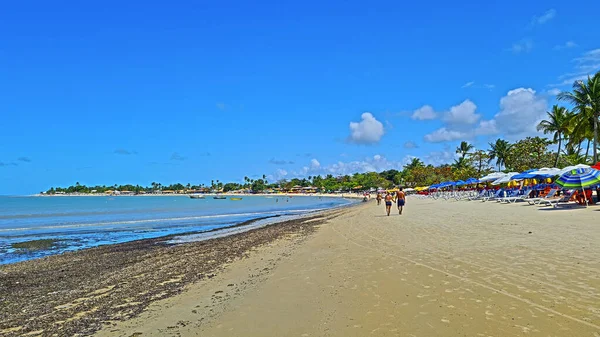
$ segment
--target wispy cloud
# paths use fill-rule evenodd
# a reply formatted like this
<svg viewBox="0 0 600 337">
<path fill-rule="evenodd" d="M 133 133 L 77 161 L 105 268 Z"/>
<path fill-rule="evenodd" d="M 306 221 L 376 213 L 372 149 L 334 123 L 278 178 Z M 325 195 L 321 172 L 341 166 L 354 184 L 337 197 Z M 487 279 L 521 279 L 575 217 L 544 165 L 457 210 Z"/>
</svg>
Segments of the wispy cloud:
<svg viewBox="0 0 600 337">
<path fill-rule="evenodd" d="M 0 167 L 13 166 L 18 166 L 18 164 L 13 162 L 0 162 Z"/>
<path fill-rule="evenodd" d="M 493 84 L 476 84 L 476 82 L 474 81 L 470 81 L 463 85 L 461 88 L 481 88 L 488 89 L 490 90 L 495 88 L 495 85 Z"/>
<path fill-rule="evenodd" d="M 554 50 L 561 50 L 565 49 L 574 48 L 578 46 L 574 41 L 568 41 L 563 44 L 557 45 L 554 48 Z"/>
<path fill-rule="evenodd" d="M 171 158 L 170 159 L 174 161 L 183 161 L 187 159 L 187 157 L 181 155 L 176 152 L 174 152 L 171 156 Z"/>
<path fill-rule="evenodd" d="M 542 25 L 548 22 L 553 19 L 556 15 L 556 13 L 557 13 L 555 9 L 550 9 L 543 13 L 544 14 L 534 16 L 531 21 L 530 24 L 531 27 L 538 25 Z"/>
<path fill-rule="evenodd" d="M 136 151 L 132 151 L 120 148 L 115 150 L 114 153 L 120 155 L 134 155 L 138 153 Z"/>
<path fill-rule="evenodd" d="M 16 160 L 23 162 L 31 162 L 31 159 L 28 157 L 20 157 Z"/>
<path fill-rule="evenodd" d="M 557 78 L 562 82 L 554 84 L 550 84 L 549 86 L 557 87 L 568 85 L 572 85 L 576 81 L 580 80 L 584 80 L 590 75 L 592 75 L 599 71 L 600 71 L 600 48 L 592 50 L 590 50 L 584 53 L 579 57 L 575 58 L 572 60 L 575 64 L 573 71 L 562 75 Z"/>
<path fill-rule="evenodd" d="M 220 103 L 216 103 L 216 107 L 220 110 L 224 110 L 228 107 L 227 106 L 225 103 L 219 102 Z"/>
<path fill-rule="evenodd" d="M 291 165 L 295 163 L 294 161 L 282 160 L 280 160 L 273 158 L 269 160 L 270 165 L 271 164 L 278 165 Z"/>
<path fill-rule="evenodd" d="M 413 149 L 418 148 L 418 146 L 415 142 L 411 141 L 406 141 L 408 142 L 405 142 L 403 146 L 405 147 L 403 148 L 409 149 Z"/>
<path fill-rule="evenodd" d="M 514 54 L 528 53 L 529 52 L 533 49 L 533 43 L 531 39 L 523 39 L 519 41 L 515 43 L 514 43 L 510 49 Z"/>
</svg>

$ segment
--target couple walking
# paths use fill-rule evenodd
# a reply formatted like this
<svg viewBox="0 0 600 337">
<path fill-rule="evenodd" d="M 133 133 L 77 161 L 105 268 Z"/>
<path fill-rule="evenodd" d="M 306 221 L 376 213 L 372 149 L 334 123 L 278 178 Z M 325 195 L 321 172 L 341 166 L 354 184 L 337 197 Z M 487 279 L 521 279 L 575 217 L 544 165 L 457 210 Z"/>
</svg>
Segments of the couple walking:
<svg viewBox="0 0 600 337">
<path fill-rule="evenodd" d="M 396 202 L 398 207 L 399 213 L 401 215 L 402 215 L 404 204 L 405 206 L 406 198 L 405 193 L 404 193 L 402 188 L 399 188 L 399 191 L 394 194 L 396 195 L 393 195 L 389 192 L 386 193 L 385 200 L 387 216 L 389 217 L 393 201 L 394 202 Z"/>
</svg>

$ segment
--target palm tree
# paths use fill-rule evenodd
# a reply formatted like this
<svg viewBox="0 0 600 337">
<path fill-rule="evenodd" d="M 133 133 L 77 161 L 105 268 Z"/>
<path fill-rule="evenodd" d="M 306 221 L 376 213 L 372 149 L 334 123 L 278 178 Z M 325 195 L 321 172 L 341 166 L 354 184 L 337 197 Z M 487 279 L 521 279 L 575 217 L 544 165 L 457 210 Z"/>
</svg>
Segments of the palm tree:
<svg viewBox="0 0 600 337">
<path fill-rule="evenodd" d="M 587 81 L 580 80 L 575 82 L 571 92 L 562 92 L 557 95 L 558 100 L 566 101 L 574 105 L 576 110 L 581 114 L 591 113 L 593 117 L 593 153 L 592 155 L 594 164 L 598 159 L 597 155 L 598 137 L 598 119 L 600 116 L 600 71 L 592 77 L 588 76 Z"/>
<path fill-rule="evenodd" d="M 571 118 L 573 114 L 564 107 L 561 107 L 557 105 L 552 106 L 552 111 L 547 112 L 548 120 L 542 120 L 537 126 L 537 130 L 541 131 L 545 134 L 553 133 L 553 141 L 558 143 L 558 149 L 556 158 L 555 163 L 555 167 L 558 166 L 563 137 L 570 131 L 570 126 Z"/>
<path fill-rule="evenodd" d="M 474 146 L 466 141 L 462 141 L 459 147 L 457 147 L 456 152 L 456 153 L 460 153 L 462 158 L 464 159 L 469 152 L 470 151 L 474 148 Z"/>
<path fill-rule="evenodd" d="M 488 152 L 490 157 L 489 162 L 496 160 L 496 165 L 498 168 L 498 172 L 500 169 L 505 164 L 510 152 L 512 145 L 507 141 L 502 139 L 498 139 L 493 143 L 489 143 L 490 149 Z"/>
<path fill-rule="evenodd" d="M 405 165 L 404 169 L 405 168 L 407 170 L 412 170 L 416 168 L 423 167 L 425 166 L 423 162 L 418 158 L 413 158 L 409 164 Z"/>
<path fill-rule="evenodd" d="M 452 165 L 453 168 L 457 170 L 463 169 L 467 167 L 468 165 L 468 161 L 463 157 L 459 157 L 461 158 L 456 159 Z"/>
</svg>

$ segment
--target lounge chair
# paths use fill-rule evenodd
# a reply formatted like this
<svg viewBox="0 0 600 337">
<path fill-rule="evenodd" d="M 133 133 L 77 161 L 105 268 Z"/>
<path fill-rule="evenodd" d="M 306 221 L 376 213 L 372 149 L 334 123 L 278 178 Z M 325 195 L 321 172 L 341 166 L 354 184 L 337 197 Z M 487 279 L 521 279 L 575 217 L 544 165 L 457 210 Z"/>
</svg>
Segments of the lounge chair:
<svg viewBox="0 0 600 337">
<path fill-rule="evenodd" d="M 504 191 L 503 189 L 499 189 L 499 190 L 495 192 L 492 196 L 487 196 L 483 198 L 482 199 L 483 202 L 491 200 L 494 200 L 501 197 L 502 193 L 504 193 Z"/>
<path fill-rule="evenodd" d="M 474 200 L 478 200 L 481 199 L 485 197 L 487 192 L 489 192 L 486 190 L 482 190 L 478 195 L 469 197 L 466 199 L 470 201 Z"/>
<path fill-rule="evenodd" d="M 520 200 L 524 200 L 529 197 L 529 193 L 530 194 L 532 190 L 531 189 L 527 189 L 523 191 L 522 190 L 522 194 L 517 193 L 517 195 L 515 196 L 511 196 L 503 199 L 502 201 L 504 202 L 511 203 L 515 203 Z"/>
<path fill-rule="evenodd" d="M 545 205 L 552 206 L 556 208 L 557 207 L 559 203 L 568 203 L 571 199 L 573 195 L 574 191 L 575 190 L 570 190 L 566 192 L 565 193 L 562 198 L 548 199 L 540 201 L 540 205 Z"/>
<path fill-rule="evenodd" d="M 505 202 L 508 198 L 512 198 L 517 196 L 518 192 L 518 190 L 511 190 L 506 193 L 508 194 L 503 197 L 497 198 L 496 201 L 502 203 L 500 202 Z"/>
<path fill-rule="evenodd" d="M 558 191 L 558 189 L 551 189 L 547 195 L 543 197 L 531 198 L 526 198 L 522 200 L 529 202 L 527 203 L 530 205 L 535 205 L 539 204 L 544 200 L 551 200 L 555 195 Z"/>
</svg>

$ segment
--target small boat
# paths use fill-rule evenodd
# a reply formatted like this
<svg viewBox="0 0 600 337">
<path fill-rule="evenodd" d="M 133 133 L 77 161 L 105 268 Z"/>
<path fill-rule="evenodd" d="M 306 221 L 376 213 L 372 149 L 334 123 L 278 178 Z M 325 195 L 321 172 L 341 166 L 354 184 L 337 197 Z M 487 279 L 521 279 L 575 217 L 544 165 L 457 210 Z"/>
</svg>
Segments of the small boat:
<svg viewBox="0 0 600 337">
<path fill-rule="evenodd" d="M 230 200 L 237 201 L 239 201 L 243 199 L 244 198 L 237 197 L 234 197 L 230 198 Z"/>
<path fill-rule="evenodd" d="M 224 196 L 223 196 L 214 196 L 213 199 L 220 200 L 224 200 L 228 198 Z"/>
<path fill-rule="evenodd" d="M 192 199 L 205 199 L 205 196 L 204 195 L 196 194 L 192 194 L 188 196 Z"/>
</svg>

